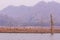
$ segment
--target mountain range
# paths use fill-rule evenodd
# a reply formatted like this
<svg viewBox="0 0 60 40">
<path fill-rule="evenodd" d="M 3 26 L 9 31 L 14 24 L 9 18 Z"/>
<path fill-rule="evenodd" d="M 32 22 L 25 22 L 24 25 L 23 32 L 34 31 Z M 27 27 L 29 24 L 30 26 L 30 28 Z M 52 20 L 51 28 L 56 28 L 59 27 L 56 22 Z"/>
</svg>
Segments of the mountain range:
<svg viewBox="0 0 60 40">
<path fill-rule="evenodd" d="M 20 5 L 22 6 L 13 6 L 11 5 L 7 7 L 0 11 L 0 26 L 46 26 L 50 25 L 50 14 L 54 15 L 53 16 L 54 25 L 60 26 L 60 3 L 58 3 L 54 1 L 46 3 L 47 2 L 42 1 L 38 3 L 32 7 L 30 6 Z"/>
</svg>

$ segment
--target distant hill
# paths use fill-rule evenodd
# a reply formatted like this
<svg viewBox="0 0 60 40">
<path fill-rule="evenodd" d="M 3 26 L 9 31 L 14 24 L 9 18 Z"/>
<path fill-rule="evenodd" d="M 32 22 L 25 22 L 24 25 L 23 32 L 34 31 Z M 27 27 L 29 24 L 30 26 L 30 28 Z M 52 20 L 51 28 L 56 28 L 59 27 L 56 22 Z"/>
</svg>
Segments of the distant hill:
<svg viewBox="0 0 60 40">
<path fill-rule="evenodd" d="M 35 6 L 32 7 L 29 7 L 29 6 L 24 6 L 24 5 L 22 5 L 17 7 L 17 6 L 9 6 L 4 9 L 0 11 L 0 16 L 1 16 L 2 13 L 3 15 L 5 14 L 5 15 L 7 15 L 8 18 L 5 17 L 5 16 L 3 16 L 4 18 L 2 19 L 2 17 L 0 17 L 0 25 L 6 26 L 5 25 L 8 25 L 9 24 L 17 26 L 16 25 L 24 25 L 25 27 L 27 25 L 41 26 L 41 25 L 47 26 L 51 24 L 49 22 L 50 22 L 50 13 L 52 13 L 53 14 L 53 18 L 54 18 L 55 25 L 60 25 L 60 3 L 58 3 L 54 1 L 53 2 L 49 2 L 49 3 L 43 2 L 43 1 L 40 2 L 36 4 Z M 1 20 L 4 20 L 4 21 L 1 21 Z M 8 21 L 9 23 L 7 23 Z M 12 22 L 10 23 L 10 22 Z M 15 20 L 15 21 L 14 20 Z M 42 21 L 41 21 L 42 20 Z M 12 24 L 13 23 L 13 24 Z"/>
</svg>

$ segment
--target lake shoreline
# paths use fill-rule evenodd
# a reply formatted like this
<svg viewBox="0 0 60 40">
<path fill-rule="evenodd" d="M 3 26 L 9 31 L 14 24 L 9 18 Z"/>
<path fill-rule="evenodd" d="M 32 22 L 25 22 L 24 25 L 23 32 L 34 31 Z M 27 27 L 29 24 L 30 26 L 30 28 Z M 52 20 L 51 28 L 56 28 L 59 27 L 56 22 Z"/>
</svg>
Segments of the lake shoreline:
<svg viewBox="0 0 60 40">
<path fill-rule="evenodd" d="M 51 28 L 47 27 L 0 27 L 0 33 L 51 33 Z M 53 28 L 53 33 L 60 33 L 60 28 Z"/>
</svg>

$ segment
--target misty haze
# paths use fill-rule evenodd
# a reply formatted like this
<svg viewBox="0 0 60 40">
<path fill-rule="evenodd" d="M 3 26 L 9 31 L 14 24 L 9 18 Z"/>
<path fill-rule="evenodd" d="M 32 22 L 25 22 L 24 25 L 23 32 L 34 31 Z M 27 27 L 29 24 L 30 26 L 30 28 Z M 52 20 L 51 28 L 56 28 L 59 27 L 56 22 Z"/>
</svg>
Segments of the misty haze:
<svg viewBox="0 0 60 40">
<path fill-rule="evenodd" d="M 7 0 L 3 1 L 5 0 L 0 0 L 0 40 L 60 40 L 60 1 L 58 0 Z"/>
<path fill-rule="evenodd" d="M 54 25 L 59 26 L 60 26 L 60 10 L 59 12 L 60 8 L 60 3 L 58 3 L 54 1 L 46 3 L 47 2 L 42 1 L 38 3 L 32 7 L 30 6 L 20 5 L 22 6 L 13 6 L 11 5 L 7 7 L 0 11 L 0 26 L 42 26 L 40 25 L 45 26 L 49 26 L 50 24 L 50 13 L 53 14 L 54 24 Z M 42 24 L 41 22 L 42 20 Z"/>
</svg>

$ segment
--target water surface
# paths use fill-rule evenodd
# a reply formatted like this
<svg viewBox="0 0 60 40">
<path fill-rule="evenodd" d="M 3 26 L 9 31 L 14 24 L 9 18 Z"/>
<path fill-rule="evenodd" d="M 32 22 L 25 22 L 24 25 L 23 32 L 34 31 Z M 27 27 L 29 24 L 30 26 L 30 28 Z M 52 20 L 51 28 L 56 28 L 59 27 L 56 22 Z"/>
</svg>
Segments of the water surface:
<svg viewBox="0 0 60 40">
<path fill-rule="evenodd" d="M 59 33 L 53 34 L 55 35 L 47 34 L 42 34 L 36 33 L 38 34 L 30 33 L 0 33 L 0 40 L 60 40 L 60 34 Z"/>
</svg>

